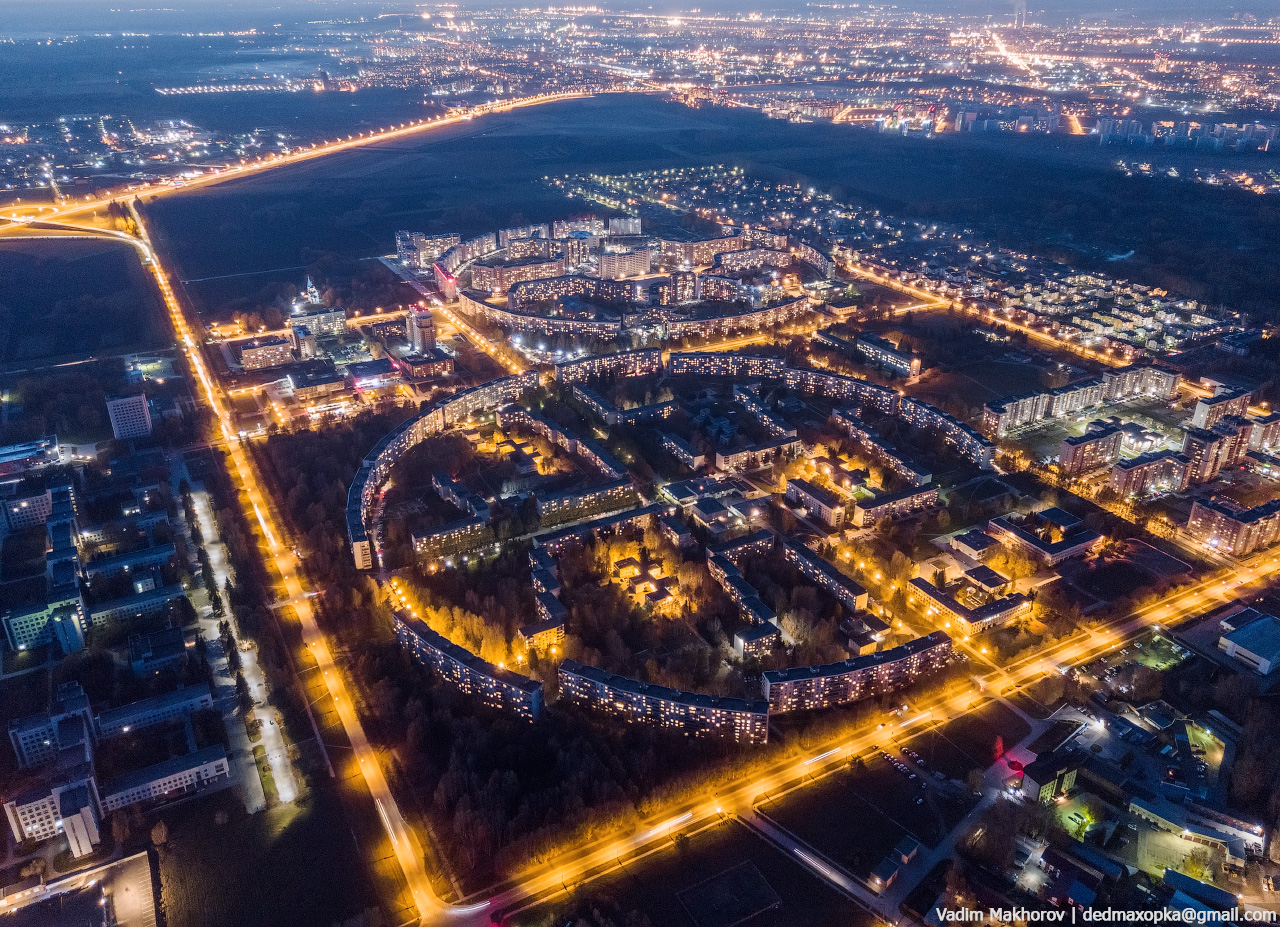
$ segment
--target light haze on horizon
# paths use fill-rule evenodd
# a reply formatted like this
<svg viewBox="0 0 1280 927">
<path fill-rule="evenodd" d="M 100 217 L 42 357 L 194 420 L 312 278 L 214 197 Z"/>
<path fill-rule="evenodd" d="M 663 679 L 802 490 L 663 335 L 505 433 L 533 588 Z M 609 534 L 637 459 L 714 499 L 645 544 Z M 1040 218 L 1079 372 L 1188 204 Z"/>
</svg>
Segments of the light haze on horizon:
<svg viewBox="0 0 1280 927">
<path fill-rule="evenodd" d="M 359 18 L 399 12 L 410 14 L 427 5 L 401 0 L 281 0 L 266 3 L 243 0 L 204 0 L 177 5 L 122 10 L 114 0 L 0 0 L 0 35 L 16 38 L 52 37 L 87 32 L 220 30 L 258 28 L 297 28 L 329 18 Z M 1237 14 L 1253 14 L 1263 23 L 1278 10 L 1265 0 L 1109 0 L 1043 0 L 1028 4 L 1029 20 L 1053 23 L 1075 18 L 1123 23 L 1228 20 Z M 720 13 L 760 11 L 835 13 L 801 0 L 766 0 L 760 3 L 737 0 L 656 0 L 652 3 L 596 0 L 595 5 L 618 11 L 652 11 L 668 15 L 693 10 Z M 1005 0 L 901 0 L 895 5 L 901 10 L 983 17 L 1002 17 L 1011 14 L 1014 4 Z M 488 0 L 463 2 L 462 9 L 499 9 L 509 4 Z"/>
</svg>

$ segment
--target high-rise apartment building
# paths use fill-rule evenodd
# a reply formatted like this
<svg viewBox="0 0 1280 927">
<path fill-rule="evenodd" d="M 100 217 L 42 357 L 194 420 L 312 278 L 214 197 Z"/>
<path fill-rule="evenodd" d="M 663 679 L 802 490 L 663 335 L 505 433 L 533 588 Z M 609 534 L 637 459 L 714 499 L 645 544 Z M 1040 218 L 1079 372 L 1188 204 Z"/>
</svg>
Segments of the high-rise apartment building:
<svg viewBox="0 0 1280 927">
<path fill-rule="evenodd" d="M 1106 465 L 1119 459 L 1123 431 L 1112 425 L 1095 422 L 1090 424 L 1085 434 L 1066 438 L 1061 443 L 1059 451 L 1059 469 L 1063 475 L 1074 476 Z"/>
<path fill-rule="evenodd" d="M 1209 398 L 1199 400 L 1194 411 L 1191 423 L 1194 428 L 1210 429 L 1225 415 L 1244 416 L 1247 412 L 1251 395 L 1250 391 L 1238 390 L 1224 392 Z"/>
<path fill-rule="evenodd" d="M 136 395 L 108 400 L 106 404 L 114 436 L 118 440 L 124 440 L 147 437 L 152 433 L 152 422 L 148 402 L 145 395 Z"/>
<path fill-rule="evenodd" d="M 426 310 L 411 310 L 407 317 L 407 333 L 412 353 L 420 355 L 425 355 L 436 348 L 436 337 L 434 320 L 430 312 Z"/>
<path fill-rule="evenodd" d="M 1190 462 L 1183 454 L 1167 450 L 1143 455 L 1136 458 L 1119 461 L 1112 469 L 1108 478 L 1108 486 L 1120 497 L 1138 497 L 1160 491 L 1181 491 L 1187 488 Z"/>
</svg>

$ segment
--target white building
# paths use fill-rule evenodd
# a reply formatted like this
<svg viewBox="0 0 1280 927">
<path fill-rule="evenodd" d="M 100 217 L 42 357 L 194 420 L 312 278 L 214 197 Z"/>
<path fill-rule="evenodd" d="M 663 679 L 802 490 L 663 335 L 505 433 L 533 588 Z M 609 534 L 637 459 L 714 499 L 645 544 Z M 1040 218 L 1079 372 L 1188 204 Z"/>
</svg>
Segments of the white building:
<svg viewBox="0 0 1280 927">
<path fill-rule="evenodd" d="M 607 251 L 601 254 L 599 260 L 599 276 L 603 279 L 616 280 L 648 274 L 651 267 L 651 252 L 647 249 L 638 249 L 619 252 Z"/>
<path fill-rule="evenodd" d="M 407 332 L 412 352 L 416 354 L 425 355 L 436 348 L 436 334 L 434 321 L 429 311 L 425 310 L 411 310 L 407 317 Z"/>
<path fill-rule="evenodd" d="M 108 400 L 106 404 L 114 435 L 117 440 L 123 440 L 147 437 L 152 433 L 152 422 L 146 396 L 139 394 L 131 396 Z"/>
<path fill-rule="evenodd" d="M 84 762 L 53 786 L 42 784 L 20 792 L 5 802 L 4 808 L 15 842 L 48 840 L 64 833 L 67 837 L 73 857 L 79 858 L 91 852 L 101 842 L 96 785 L 90 764 Z"/>
<path fill-rule="evenodd" d="M 99 736 L 105 738 L 184 718 L 196 710 L 212 708 L 213 701 L 208 687 L 203 684 L 179 689 L 153 697 L 134 702 L 99 713 L 96 720 L 96 727 Z"/>
<path fill-rule="evenodd" d="M 176 757 L 121 777 L 103 788 L 100 805 L 103 813 L 108 814 L 131 805 L 160 800 L 172 800 L 230 781 L 230 770 L 225 748 L 219 743 L 196 752 Z"/>
</svg>

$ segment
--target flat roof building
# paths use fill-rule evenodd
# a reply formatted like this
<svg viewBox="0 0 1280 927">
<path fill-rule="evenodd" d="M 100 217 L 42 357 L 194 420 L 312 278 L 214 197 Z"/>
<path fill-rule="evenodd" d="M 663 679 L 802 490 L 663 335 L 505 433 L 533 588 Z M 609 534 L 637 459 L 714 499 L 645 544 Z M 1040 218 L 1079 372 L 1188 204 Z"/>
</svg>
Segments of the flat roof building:
<svg viewBox="0 0 1280 927">
<path fill-rule="evenodd" d="M 246 371 L 250 371 L 289 364 L 292 360 L 292 340 L 276 335 L 252 340 L 241 348 L 241 365 Z"/>
<path fill-rule="evenodd" d="M 852 520 L 855 526 L 862 527 L 876 522 L 883 518 L 894 518 L 937 505 L 939 488 L 935 483 L 927 483 L 922 486 L 914 486 L 892 493 L 883 493 L 869 500 L 859 499 L 855 502 Z"/>
<path fill-rule="evenodd" d="M 963 605 L 923 578 L 913 578 L 909 583 L 911 590 L 920 600 L 917 604 L 929 613 L 936 613 L 950 625 L 953 621 L 961 633 L 970 636 L 1001 627 L 1030 614 L 1032 603 L 1025 595 L 1018 593 L 1002 598 L 998 598 L 973 608 Z"/>
<path fill-rule="evenodd" d="M 787 481 L 785 497 L 802 505 L 829 527 L 838 528 L 844 524 L 846 511 L 845 500 L 834 492 L 818 486 L 802 478 L 792 478 Z"/>
<path fill-rule="evenodd" d="M 873 364 L 893 371 L 907 377 L 916 377 L 920 375 L 922 362 L 919 355 L 899 349 L 898 345 L 876 335 L 863 333 L 858 335 L 856 344 L 859 351 Z"/>
<path fill-rule="evenodd" d="M 118 440 L 124 440 L 148 437 L 152 431 L 152 421 L 146 396 L 142 394 L 108 400 L 106 405 L 114 436 Z"/>
<path fill-rule="evenodd" d="M 1193 427 L 1201 429 L 1211 429 L 1224 416 L 1245 416 L 1253 393 L 1247 390 L 1224 391 L 1215 396 L 1198 400 L 1191 421 Z"/>
<path fill-rule="evenodd" d="M 1038 559 L 1050 566 L 1054 566 L 1068 559 L 1090 553 L 1102 544 L 1104 538 L 1098 532 L 1075 525 L 1065 530 L 1048 515 L 1046 511 L 1018 522 L 1012 514 L 989 520 L 987 532 L 1004 544 Z"/>
<path fill-rule="evenodd" d="M 487 706 L 511 713 L 527 721 L 533 721 L 540 717 L 543 709 L 543 688 L 541 682 L 493 665 L 445 638 L 419 619 L 398 611 L 392 619 L 398 643 L 421 665 L 430 667 L 463 692 L 477 696 Z"/>
<path fill-rule="evenodd" d="M 1221 635 L 1218 641 L 1218 648 L 1228 656 L 1260 675 L 1269 675 L 1280 662 L 1280 618 L 1267 614 L 1256 614 L 1252 619 Z"/>
<path fill-rule="evenodd" d="M 231 784 L 230 767 L 225 747 L 219 743 L 198 751 L 176 757 L 126 775 L 104 785 L 101 790 L 101 807 L 105 815 L 122 808 L 185 797 Z"/>
<path fill-rule="evenodd" d="M 771 712 L 820 709 L 848 703 L 873 695 L 893 691 L 945 666 L 950 661 L 953 650 L 952 639 L 945 632 L 937 631 L 892 649 L 829 664 L 765 671 L 763 689 Z"/>
<path fill-rule="evenodd" d="M 1085 434 L 1066 438 L 1061 442 L 1059 450 L 1059 469 L 1064 476 L 1076 476 L 1112 463 L 1119 458 L 1123 432 L 1116 426 L 1096 422 L 1090 424 Z"/>
<path fill-rule="evenodd" d="M 1280 538 L 1280 500 L 1274 500 L 1252 508 L 1245 508 L 1227 500 L 1213 498 L 1206 500 L 1194 500 L 1187 524 L 1187 532 L 1196 540 L 1215 550 L 1238 557 L 1269 547 Z"/>
<path fill-rule="evenodd" d="M 767 741 L 769 705 L 764 701 L 717 697 L 681 691 L 615 675 L 574 660 L 564 660 L 559 669 L 560 695 L 569 701 L 632 722 L 644 723 L 686 735 L 721 738 L 748 744 L 763 744 Z"/>
</svg>

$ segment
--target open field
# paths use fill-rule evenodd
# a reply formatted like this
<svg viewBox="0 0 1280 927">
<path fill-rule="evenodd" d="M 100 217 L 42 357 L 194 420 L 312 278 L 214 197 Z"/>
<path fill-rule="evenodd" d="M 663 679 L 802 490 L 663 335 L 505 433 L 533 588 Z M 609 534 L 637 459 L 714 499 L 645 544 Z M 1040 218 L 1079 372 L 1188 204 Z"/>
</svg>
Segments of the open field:
<svg viewBox="0 0 1280 927">
<path fill-rule="evenodd" d="M 911 781 L 876 753 L 863 767 L 842 769 L 815 784 L 801 788 L 781 798 L 762 805 L 760 810 L 781 826 L 814 847 L 858 877 L 866 879 L 872 869 L 907 834 L 930 846 L 936 845 L 963 816 L 966 808 L 952 789 L 942 790 L 919 774 Z"/>
<path fill-rule="evenodd" d="M 994 761 L 996 738 L 1000 737 L 1005 748 L 1010 748 L 1029 733 L 1029 727 L 1015 712 L 999 702 L 991 702 L 977 711 L 962 716 L 941 727 L 934 727 L 911 739 L 910 745 L 932 769 L 936 769 L 953 779 L 963 781 L 971 769 L 984 769 Z"/>
<path fill-rule="evenodd" d="M 747 110 L 691 109 L 653 97 L 629 95 L 565 102 L 496 116 L 286 169 L 155 204 L 153 230 L 181 280 L 286 269 L 258 279 L 297 281 L 299 269 L 327 253 L 358 258 L 391 251 L 397 228 L 467 234 L 581 213 L 585 205 L 564 200 L 544 183 L 543 177 L 583 171 L 614 172 L 730 163 L 766 179 L 811 183 L 841 197 L 901 214 L 964 222 L 1020 248 L 1038 249 L 1127 273 L 1134 280 L 1170 286 L 1182 283 L 1194 296 L 1271 308 L 1275 297 L 1248 268 L 1263 266 L 1279 245 L 1261 232 L 1280 207 L 1241 193 L 1127 180 L 1113 171 L 1110 156 L 1085 140 L 1066 137 L 1002 140 L 998 153 L 1007 170 L 990 171 L 993 140 L 968 135 L 932 141 L 894 138 L 833 125 L 782 123 Z M 223 299 L 212 286 L 201 286 L 199 309 L 215 316 Z M 1105 260 L 1109 253 L 1136 251 L 1123 268 Z M 1176 247 L 1157 230 L 1178 227 Z M 1219 221 L 1208 225 L 1198 220 L 1210 208 Z M 398 118 L 421 114 L 406 105 Z"/>
<path fill-rule="evenodd" d="M 246 815 L 233 790 L 159 813 L 169 826 L 169 842 L 159 855 L 166 927 L 221 927 L 230 923 L 246 927 L 306 927 L 340 921 L 376 904 L 368 883 L 362 849 L 358 852 L 331 785 L 313 788 L 306 800 L 294 805 L 281 805 L 252 816 Z M 226 813 L 226 823 L 219 823 L 221 813 Z"/>
<path fill-rule="evenodd" d="M 967 812 L 970 800 L 966 789 L 938 781 L 932 771 L 963 781 L 971 769 L 985 768 L 994 758 L 994 745 L 998 736 L 1008 748 L 1030 732 L 1025 722 L 1003 704 L 994 701 L 977 711 L 908 740 L 924 764 L 906 763 L 913 780 L 876 752 L 864 755 L 864 763 L 841 769 L 820 781 L 761 805 L 761 812 L 862 879 L 867 877 L 871 869 L 907 834 L 928 846 L 936 846 Z M 879 746 L 900 763 L 906 759 L 889 739 Z"/>
<path fill-rule="evenodd" d="M 153 348 L 164 344 L 169 338 L 158 301 L 131 246 L 93 241 L 0 242 L 0 281 L 5 282 L 0 295 L 0 370 L 21 370 L 28 367 Z"/>
</svg>

